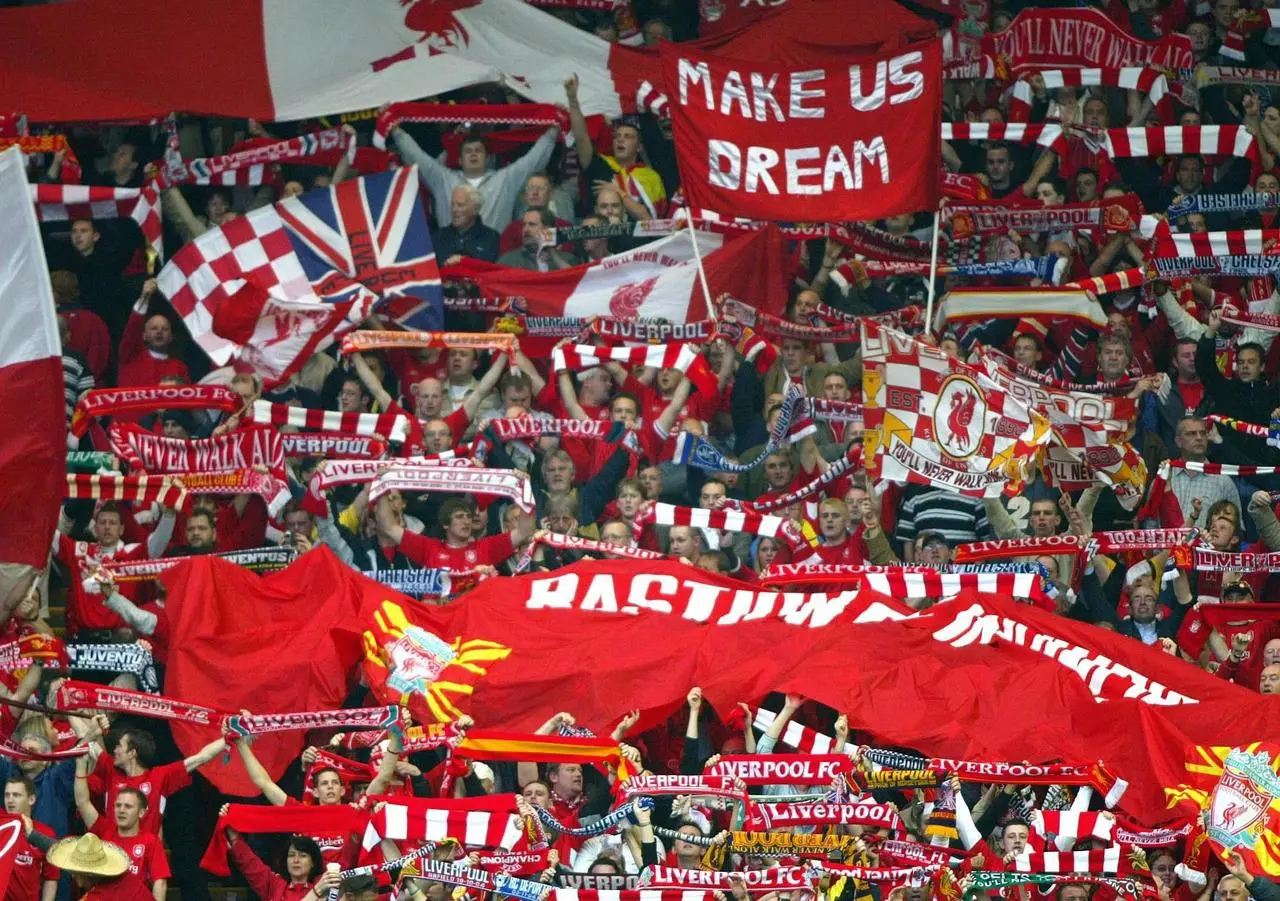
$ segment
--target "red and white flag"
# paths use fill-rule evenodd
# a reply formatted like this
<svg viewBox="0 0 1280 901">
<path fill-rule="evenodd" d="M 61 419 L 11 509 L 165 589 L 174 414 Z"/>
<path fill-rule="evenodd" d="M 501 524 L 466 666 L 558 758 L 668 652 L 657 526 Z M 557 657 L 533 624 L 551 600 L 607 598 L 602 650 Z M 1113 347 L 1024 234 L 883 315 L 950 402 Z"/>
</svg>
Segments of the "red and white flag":
<svg viewBox="0 0 1280 901">
<path fill-rule="evenodd" d="M 20 524 L 0 532 L 0 619 L 7 619 L 46 563 L 65 486 L 66 416 L 63 393 L 61 349 L 48 270 L 21 149 L 14 147 L 0 154 L 0 314 L 0 395 L 10 399 L 15 415 L 21 407 L 21 424 L 14 422 L 0 438 L 0 515 L 5 523 Z"/>
<path fill-rule="evenodd" d="M 485 296 L 524 297 L 526 314 L 533 316 L 612 317 L 625 320 L 662 319 L 677 324 L 705 319 L 711 315 L 698 276 L 692 234 L 696 234 L 712 298 L 726 292 L 759 309 L 781 315 L 787 280 L 780 264 L 781 236 L 774 227 L 734 236 L 682 230 L 659 240 L 591 264 L 545 273 L 533 272 L 467 259 L 442 271 L 444 279 L 472 279 Z"/>
<path fill-rule="evenodd" d="M 868 473 L 887 480 L 935 485 L 970 496 L 997 497 L 1009 486 L 1020 486 L 1031 471 L 1051 435 L 1048 421 L 996 385 L 977 367 L 966 365 L 919 341 L 867 320 L 863 332 L 864 373 L 863 385 Z"/>
<path fill-rule="evenodd" d="M 14 10 L 0 33 L 6 103 L 27 113 L 33 121 L 132 120 L 164 116 L 175 110 L 281 120 L 318 117 L 445 93 L 465 86 L 502 81 L 517 92 L 540 102 L 564 103 L 564 79 L 577 72 L 584 111 L 615 116 L 634 102 L 635 87 L 629 80 L 624 104 L 610 72 L 610 60 L 619 48 L 520 0 L 381 0 L 358 4 L 340 0 L 227 0 L 193 17 L 187 7 L 158 0 L 85 0 L 72 6 L 53 4 Z M 119 46 L 167 47 L 178 34 L 196 46 L 219 46 L 219 65 L 199 79 L 174 78 L 162 54 L 138 54 L 126 67 L 110 63 Z"/>
<path fill-rule="evenodd" d="M 809 53 L 796 65 L 755 62 L 683 44 L 663 43 L 659 48 L 684 191 L 690 205 L 760 220 L 851 221 L 934 208 L 940 188 L 936 174 L 940 143 L 936 126 L 941 114 L 941 43 L 935 38 L 902 49 L 862 55 Z"/>
</svg>

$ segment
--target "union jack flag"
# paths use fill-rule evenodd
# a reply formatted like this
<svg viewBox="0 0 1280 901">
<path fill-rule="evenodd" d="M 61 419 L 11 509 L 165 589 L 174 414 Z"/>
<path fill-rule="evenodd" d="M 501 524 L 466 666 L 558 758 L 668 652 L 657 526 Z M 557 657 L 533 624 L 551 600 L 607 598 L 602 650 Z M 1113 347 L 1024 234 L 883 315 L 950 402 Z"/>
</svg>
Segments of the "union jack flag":
<svg viewBox="0 0 1280 901">
<path fill-rule="evenodd" d="M 234 358 L 258 372 L 269 384 L 283 381 L 307 360 L 374 312 L 387 308 L 395 319 L 413 330 L 439 330 L 443 308 L 440 275 L 418 186 L 415 166 L 348 181 L 281 201 L 210 230 L 182 248 L 158 275 L 159 287 L 166 294 L 198 344 L 217 366 L 225 365 Z"/>
</svg>

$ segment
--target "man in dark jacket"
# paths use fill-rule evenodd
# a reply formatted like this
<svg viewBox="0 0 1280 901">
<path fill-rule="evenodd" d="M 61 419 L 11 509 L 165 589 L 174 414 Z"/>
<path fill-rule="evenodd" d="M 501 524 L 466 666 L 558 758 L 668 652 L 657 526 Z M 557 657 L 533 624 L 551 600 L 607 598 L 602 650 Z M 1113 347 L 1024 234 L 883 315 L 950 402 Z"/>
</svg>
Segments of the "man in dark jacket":
<svg viewBox="0 0 1280 901">
<path fill-rule="evenodd" d="M 443 265 L 454 265 L 464 256 L 489 262 L 497 261 L 499 253 L 499 233 L 482 223 L 480 216 L 481 196 L 478 190 L 468 185 L 460 185 L 454 189 L 451 198 L 451 224 L 442 228 L 436 235 L 434 243 L 437 259 Z"/>
<path fill-rule="evenodd" d="M 1221 325 L 1221 312 L 1216 310 L 1210 314 L 1208 325 L 1198 344 L 1196 354 L 1196 370 L 1204 386 L 1215 413 L 1257 424 L 1269 424 L 1273 412 L 1280 404 L 1280 396 L 1275 385 L 1269 383 L 1264 376 L 1265 352 L 1261 346 L 1249 342 L 1236 348 L 1236 377 L 1227 378 L 1218 369 L 1215 357 L 1215 338 Z M 1265 465 L 1270 463 L 1274 454 L 1268 449 L 1265 439 L 1246 435 L 1231 429 L 1218 428 L 1223 440 L 1213 457 L 1216 462 Z"/>
</svg>

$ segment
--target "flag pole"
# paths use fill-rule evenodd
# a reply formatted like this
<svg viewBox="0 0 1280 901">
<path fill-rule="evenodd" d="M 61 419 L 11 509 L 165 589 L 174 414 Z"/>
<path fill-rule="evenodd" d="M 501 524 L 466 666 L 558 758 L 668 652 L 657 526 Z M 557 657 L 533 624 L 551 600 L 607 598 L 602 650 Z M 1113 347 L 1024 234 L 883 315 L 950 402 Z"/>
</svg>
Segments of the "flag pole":
<svg viewBox="0 0 1280 901">
<path fill-rule="evenodd" d="M 927 287 L 927 295 L 925 329 L 925 335 L 931 335 L 933 330 L 933 316 L 935 297 L 935 283 L 938 265 L 938 254 L 942 208 L 940 204 L 935 211 L 935 220 L 933 226 L 929 275 Z"/>
<path fill-rule="evenodd" d="M 695 219 L 691 215 L 687 221 L 687 226 L 690 231 L 693 253 L 695 258 L 699 280 L 704 296 L 708 316 L 713 320 L 717 320 L 718 318 L 713 302 L 698 242 L 697 230 L 694 225 Z"/>
</svg>

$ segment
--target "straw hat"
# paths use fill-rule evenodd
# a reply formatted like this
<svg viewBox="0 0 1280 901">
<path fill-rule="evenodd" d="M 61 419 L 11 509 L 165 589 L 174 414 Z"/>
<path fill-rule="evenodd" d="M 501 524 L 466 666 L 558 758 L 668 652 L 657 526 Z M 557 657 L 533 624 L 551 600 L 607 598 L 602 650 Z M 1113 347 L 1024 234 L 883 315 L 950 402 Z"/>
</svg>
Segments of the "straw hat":
<svg viewBox="0 0 1280 901">
<path fill-rule="evenodd" d="M 97 835 L 87 834 L 82 836 L 65 838 L 53 844 L 48 853 L 49 862 L 60 869 L 76 873 L 110 878 L 120 876 L 128 870 L 129 858 L 125 851 L 116 845 L 104 842 Z"/>
</svg>

